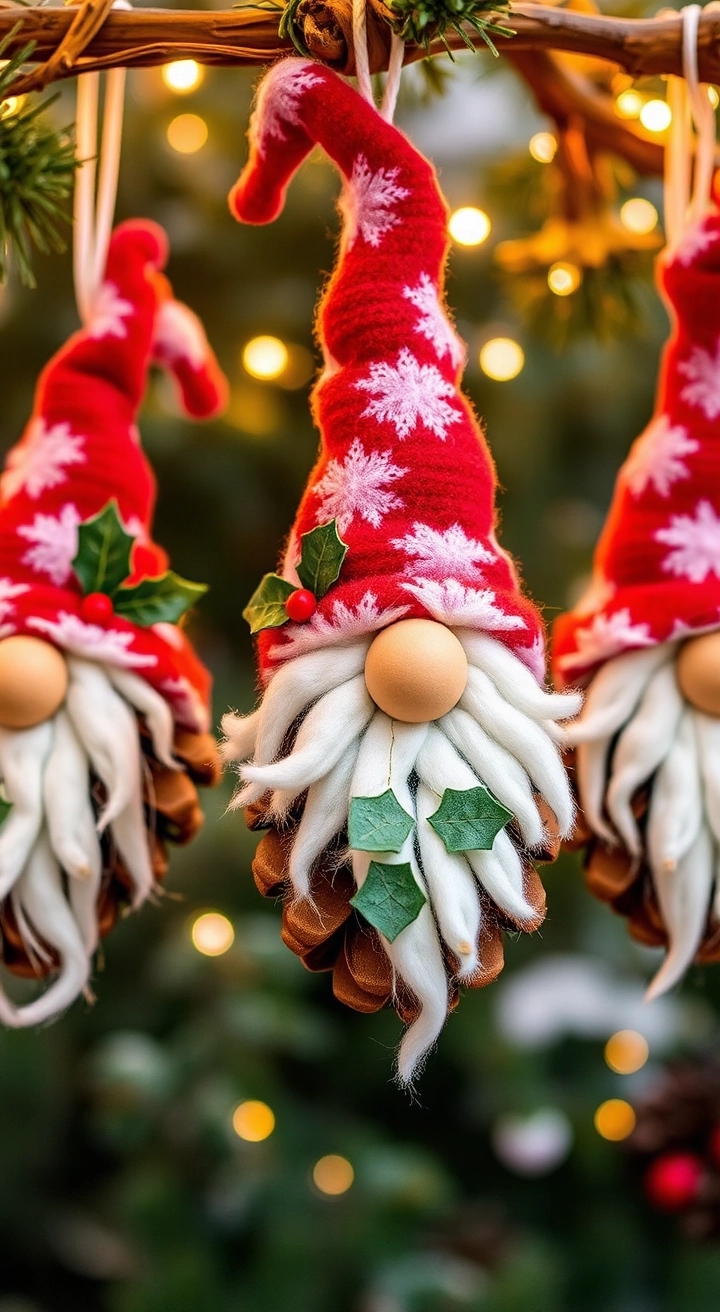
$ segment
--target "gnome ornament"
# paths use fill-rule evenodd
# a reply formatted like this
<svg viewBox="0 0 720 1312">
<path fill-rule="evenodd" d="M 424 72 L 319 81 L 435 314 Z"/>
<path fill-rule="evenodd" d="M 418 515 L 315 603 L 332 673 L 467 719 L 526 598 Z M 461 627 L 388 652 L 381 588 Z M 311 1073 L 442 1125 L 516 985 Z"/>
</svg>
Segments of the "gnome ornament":
<svg viewBox="0 0 720 1312">
<path fill-rule="evenodd" d="M 629 918 L 630 933 L 644 943 L 668 946 L 666 958 L 650 987 L 651 998 L 678 982 L 692 960 L 720 960 L 720 894 L 716 889 L 720 828 L 720 215 L 708 197 L 715 129 L 708 100 L 701 100 L 700 139 L 693 206 L 686 218 L 681 186 L 680 223 L 675 232 L 671 214 L 677 207 L 677 170 L 670 166 L 666 210 L 669 244 L 657 265 L 658 285 L 672 319 L 672 333 L 663 355 L 654 416 L 620 470 L 609 515 L 596 550 L 592 587 L 573 611 L 556 621 L 553 662 L 559 683 L 590 684 L 582 716 L 566 735 L 576 747 L 577 784 L 584 817 L 577 842 L 588 844 L 587 876 L 591 890 Z M 683 104 L 674 107 L 677 124 L 686 123 Z"/>
<path fill-rule="evenodd" d="M 321 437 L 321 452 L 304 494 L 279 573 L 265 576 L 245 612 L 257 639 L 263 700 L 252 716 L 225 716 L 226 758 L 237 763 L 241 784 L 232 805 L 246 808 L 250 826 L 267 829 L 253 867 L 261 892 L 284 895 L 283 938 L 310 969 L 332 970 L 336 997 L 366 1013 L 392 1002 L 409 1025 L 399 1052 L 399 1079 L 408 1083 L 443 1026 L 459 982 L 474 988 L 490 981 L 502 968 L 501 928 L 535 929 L 544 917 L 544 891 L 528 857 L 547 858 L 572 821 L 572 804 L 552 725 L 578 708 L 578 698 L 543 691 L 543 631 L 539 614 L 521 592 L 513 563 L 495 540 L 495 472 L 482 432 L 458 385 L 465 351 L 443 307 L 447 211 L 431 165 L 345 81 L 313 62 L 291 59 L 274 66 L 261 85 L 250 132 L 251 157 L 230 198 L 233 213 L 243 222 L 268 223 L 279 214 L 289 179 L 317 142 L 341 171 L 343 230 L 337 266 L 319 307 L 318 334 L 326 365 L 313 394 L 313 412 Z"/>
<path fill-rule="evenodd" d="M 138 907 L 155 890 L 166 869 L 165 840 L 188 841 L 202 821 L 195 784 L 216 781 L 215 744 L 208 731 L 210 679 L 176 621 L 205 590 L 169 572 L 166 554 L 150 537 L 156 485 L 135 425 L 151 362 L 161 364 L 175 376 L 188 415 L 207 418 L 222 406 L 227 388 L 196 316 L 175 300 L 161 271 L 168 255 L 165 234 L 155 224 L 133 221 L 118 226 L 110 242 L 106 272 L 86 323 L 47 365 L 38 383 L 33 414 L 21 441 L 10 451 L 0 483 L 0 777 L 5 798 L 0 836 L 0 925 L 3 963 L 18 974 L 51 978 L 45 993 L 19 1008 L 0 991 L 0 1019 L 14 1027 L 50 1020 L 87 988 L 93 953 L 123 906 Z"/>
</svg>

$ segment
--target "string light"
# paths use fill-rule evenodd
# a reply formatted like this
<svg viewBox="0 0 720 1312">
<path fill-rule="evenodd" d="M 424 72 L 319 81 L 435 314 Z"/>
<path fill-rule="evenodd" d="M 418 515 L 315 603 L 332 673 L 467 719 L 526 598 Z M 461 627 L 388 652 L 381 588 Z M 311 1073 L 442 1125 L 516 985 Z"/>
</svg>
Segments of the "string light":
<svg viewBox="0 0 720 1312">
<path fill-rule="evenodd" d="M 550 163 L 554 158 L 556 154 L 558 146 L 557 140 L 553 134 L 547 131 L 543 131 L 535 134 L 531 139 L 529 143 L 529 150 L 532 157 L 537 161 L 541 163 Z"/>
<path fill-rule="evenodd" d="M 620 117 L 628 119 L 635 119 L 639 117 L 643 108 L 644 102 L 643 96 L 637 91 L 629 88 L 618 95 L 615 101 L 615 109 Z"/>
<path fill-rule="evenodd" d="M 279 377 L 288 365 L 289 356 L 287 347 L 280 339 L 269 335 L 252 338 L 244 348 L 242 358 L 245 369 L 254 377 L 265 380 L 271 380 Z"/>
<path fill-rule="evenodd" d="M 229 919 L 220 913 L 214 912 L 206 912 L 197 917 L 194 921 L 191 928 L 191 937 L 193 945 L 200 954 L 213 957 L 221 955 L 228 951 L 234 942 L 235 934 L 233 926 Z"/>
<path fill-rule="evenodd" d="M 448 224 L 448 231 L 455 242 L 461 245 L 471 247 L 482 244 L 487 238 L 491 230 L 491 221 L 485 212 L 475 207 L 468 206 L 459 208 L 451 214 Z"/>
<path fill-rule="evenodd" d="M 557 262 L 550 267 L 547 277 L 549 289 L 556 295 L 565 297 L 572 294 L 580 285 L 582 278 L 581 271 L 576 265 L 566 262 Z"/>
<path fill-rule="evenodd" d="M 25 96 L 10 96 L 0 102 L 0 119 L 6 119 L 19 112 L 25 100 Z"/>
<path fill-rule="evenodd" d="M 606 1063 L 615 1073 L 625 1075 L 634 1073 L 642 1068 L 646 1064 L 649 1054 L 648 1043 L 642 1034 L 633 1030 L 621 1030 L 612 1035 L 605 1046 L 604 1055 Z"/>
<path fill-rule="evenodd" d="M 201 84 L 204 74 L 203 68 L 194 59 L 185 59 L 171 62 L 163 66 L 162 77 L 165 84 L 169 89 L 179 94 L 186 94 L 192 92 Z"/>
<path fill-rule="evenodd" d="M 715 86 L 709 85 L 707 88 L 708 99 L 715 110 L 720 103 L 720 94 Z"/>
<path fill-rule="evenodd" d="M 354 1182 L 354 1170 L 350 1162 L 340 1155 L 330 1154 L 319 1159 L 313 1168 L 312 1174 L 313 1182 L 320 1192 L 330 1196 L 338 1196 L 348 1191 Z"/>
<path fill-rule="evenodd" d="M 181 154 L 193 154 L 200 150 L 208 140 L 208 128 L 206 123 L 200 116 L 190 113 L 185 113 L 174 118 L 167 127 L 167 140 L 172 149 Z"/>
<path fill-rule="evenodd" d="M 654 230 L 658 222 L 658 211 L 650 201 L 640 197 L 635 197 L 625 202 L 621 208 L 620 213 L 621 222 L 628 231 L 640 235 L 648 234 Z"/>
<path fill-rule="evenodd" d="M 664 100 L 654 99 L 644 103 L 639 115 L 641 124 L 649 131 L 656 133 L 662 133 L 668 128 L 672 120 L 672 112 L 668 104 Z"/>
<path fill-rule="evenodd" d="M 600 1136 L 609 1141 L 618 1142 L 627 1138 L 635 1128 L 636 1118 L 633 1108 L 627 1101 L 620 1099 L 611 1099 L 602 1103 L 597 1110 L 594 1117 L 595 1127 Z"/>
<path fill-rule="evenodd" d="M 484 344 L 479 353 L 479 361 L 481 369 L 490 378 L 496 381 L 508 381 L 516 377 L 522 370 L 524 363 L 524 353 L 519 343 L 510 338 L 501 337 L 491 339 Z"/>
<path fill-rule="evenodd" d="M 266 1103 L 256 1100 L 249 1100 L 243 1102 L 236 1107 L 232 1117 L 232 1125 L 235 1132 L 240 1138 L 247 1142 L 261 1142 L 268 1138 L 273 1132 L 276 1122 L 275 1116 L 272 1110 Z"/>
</svg>

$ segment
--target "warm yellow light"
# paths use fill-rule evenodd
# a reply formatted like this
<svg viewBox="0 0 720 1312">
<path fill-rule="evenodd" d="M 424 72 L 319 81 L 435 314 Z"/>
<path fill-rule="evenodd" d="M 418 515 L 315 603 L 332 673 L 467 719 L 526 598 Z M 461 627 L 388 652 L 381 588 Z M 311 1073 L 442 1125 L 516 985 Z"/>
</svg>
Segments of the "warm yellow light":
<svg viewBox="0 0 720 1312">
<path fill-rule="evenodd" d="M 664 132 L 669 126 L 672 120 L 672 112 L 668 104 L 664 100 L 654 99 L 645 103 L 640 112 L 640 122 L 649 131 L 657 133 Z"/>
<path fill-rule="evenodd" d="M 208 956 L 218 956 L 227 952 L 232 945 L 235 937 L 234 929 L 229 919 L 220 913 L 214 912 L 206 912 L 196 918 L 192 925 L 191 936 L 194 947 L 202 954 Z"/>
<path fill-rule="evenodd" d="M 549 163 L 554 159 L 558 146 L 557 140 L 553 134 L 549 132 L 543 131 L 535 134 L 531 139 L 529 143 L 529 150 L 532 157 L 537 161 L 543 163 Z"/>
<path fill-rule="evenodd" d="M 168 89 L 180 94 L 186 94 L 196 89 L 202 82 L 204 75 L 204 69 L 194 59 L 184 59 L 171 62 L 163 66 L 162 73 L 163 80 Z"/>
<path fill-rule="evenodd" d="M 720 94 L 715 86 L 710 85 L 707 88 L 708 97 L 713 108 L 717 108 L 720 103 Z"/>
<path fill-rule="evenodd" d="M 643 96 L 637 91 L 632 89 L 628 89 L 616 97 L 615 104 L 615 109 L 619 116 L 628 119 L 634 119 L 639 117 L 643 108 L 644 102 Z"/>
<path fill-rule="evenodd" d="M 0 102 L 0 119 L 8 118 L 18 112 L 25 98 L 21 96 L 10 96 Z"/>
<path fill-rule="evenodd" d="M 607 1065 L 616 1073 L 625 1075 L 634 1073 L 642 1068 L 648 1060 L 649 1052 L 648 1044 L 643 1035 L 636 1031 L 630 1030 L 621 1030 L 612 1035 L 606 1044 L 604 1054 Z"/>
<path fill-rule="evenodd" d="M 281 340 L 273 336 L 259 336 L 250 340 L 244 348 L 242 358 L 245 369 L 254 377 L 266 380 L 273 380 L 283 373 L 288 363 L 288 349 Z"/>
<path fill-rule="evenodd" d="M 238 1105 L 233 1114 L 232 1123 L 235 1133 L 243 1140 L 249 1142 L 260 1142 L 266 1139 L 272 1134 L 276 1123 L 274 1114 L 271 1108 L 262 1101 L 248 1100 Z"/>
<path fill-rule="evenodd" d="M 547 277 L 548 285 L 553 293 L 559 296 L 567 296 L 573 293 L 579 287 L 582 277 L 580 269 L 574 264 L 567 262 L 557 262 L 550 267 Z"/>
<path fill-rule="evenodd" d="M 459 208 L 451 214 L 448 224 L 449 233 L 455 242 L 464 246 L 476 246 L 483 243 L 487 238 L 491 230 L 491 221 L 485 212 L 475 207 L 468 206 Z"/>
<path fill-rule="evenodd" d="M 354 1171 L 350 1162 L 340 1155 L 330 1154 L 319 1159 L 314 1166 L 312 1174 L 313 1180 L 317 1188 L 324 1194 L 334 1196 L 340 1195 L 348 1191 L 354 1182 Z"/>
<path fill-rule="evenodd" d="M 636 1121 L 635 1112 L 629 1103 L 621 1099 L 611 1099 L 602 1103 L 595 1112 L 594 1122 L 597 1132 L 605 1139 L 611 1141 L 621 1141 L 628 1137 L 635 1127 Z"/>
<path fill-rule="evenodd" d="M 200 150 L 205 144 L 208 138 L 208 126 L 200 116 L 190 113 L 185 113 L 174 118 L 167 127 L 167 139 L 172 149 L 181 154 L 192 154 Z"/>
<path fill-rule="evenodd" d="M 653 231 L 658 224 L 658 212 L 654 205 L 644 198 L 636 197 L 625 202 L 621 208 L 620 213 L 621 222 L 626 229 L 635 234 L 644 235 Z"/>
<path fill-rule="evenodd" d="M 519 343 L 509 338 L 500 337 L 491 339 L 484 344 L 480 351 L 479 362 L 482 369 L 487 376 L 496 381 L 508 381 L 516 377 L 522 369 L 524 364 L 524 353 Z"/>
</svg>

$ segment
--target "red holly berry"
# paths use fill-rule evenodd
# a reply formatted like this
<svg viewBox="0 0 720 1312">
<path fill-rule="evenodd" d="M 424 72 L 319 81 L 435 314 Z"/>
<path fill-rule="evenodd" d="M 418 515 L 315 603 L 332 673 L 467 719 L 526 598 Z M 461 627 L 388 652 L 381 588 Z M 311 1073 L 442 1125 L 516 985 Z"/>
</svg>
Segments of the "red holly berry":
<svg viewBox="0 0 720 1312">
<path fill-rule="evenodd" d="M 288 598 L 285 604 L 285 608 L 289 618 L 294 621 L 301 623 L 307 621 L 313 614 L 317 608 L 317 600 L 314 594 L 308 589 L 297 589 Z"/>
<path fill-rule="evenodd" d="M 103 626 L 111 620 L 114 612 L 112 599 L 106 594 L 98 592 L 93 592 L 84 597 L 81 604 L 81 616 L 88 623 Z"/>
<path fill-rule="evenodd" d="M 645 1191 L 650 1202 L 660 1210 L 670 1212 L 679 1211 L 690 1205 L 697 1197 L 705 1167 L 702 1158 L 691 1152 L 669 1152 L 661 1155 L 651 1164 L 645 1176 Z"/>
</svg>

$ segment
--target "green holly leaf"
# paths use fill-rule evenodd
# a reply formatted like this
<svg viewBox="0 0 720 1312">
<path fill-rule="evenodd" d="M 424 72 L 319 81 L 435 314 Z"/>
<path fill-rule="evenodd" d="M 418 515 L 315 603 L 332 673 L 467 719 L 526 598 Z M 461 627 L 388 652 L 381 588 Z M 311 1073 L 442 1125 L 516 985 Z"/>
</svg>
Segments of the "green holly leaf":
<svg viewBox="0 0 720 1312">
<path fill-rule="evenodd" d="M 495 799 L 486 787 L 480 786 L 466 790 L 445 789 L 439 809 L 428 820 L 442 840 L 448 852 L 456 852 L 478 850 L 490 850 L 497 835 L 513 817 L 513 813 Z"/>
<path fill-rule="evenodd" d="M 244 619 L 248 622 L 252 635 L 264 629 L 278 627 L 289 621 L 285 605 L 289 596 L 298 589 L 275 573 L 265 575 L 242 613 Z"/>
<path fill-rule="evenodd" d="M 351 905 L 375 928 L 391 942 L 410 924 L 416 919 L 426 900 L 425 895 L 416 883 L 409 863 L 389 864 L 371 861 L 367 877 L 361 888 L 351 900 Z"/>
<path fill-rule="evenodd" d="M 398 802 L 392 790 L 388 790 L 381 795 L 373 797 L 353 797 L 350 804 L 349 821 L 349 846 L 353 849 L 362 851 L 399 852 L 414 826 L 414 820 Z"/>
<path fill-rule="evenodd" d="M 12 809 L 12 803 L 4 797 L 0 795 L 0 827 L 4 822 Z"/>
<path fill-rule="evenodd" d="M 80 524 L 78 530 L 78 551 L 73 561 L 72 566 L 86 595 L 95 592 L 101 592 L 111 596 L 131 572 L 130 562 L 134 539 L 125 529 L 120 518 L 117 502 L 113 499 L 96 515 Z"/>
<path fill-rule="evenodd" d="M 319 599 L 323 597 L 339 576 L 348 548 L 339 535 L 337 527 L 337 520 L 334 519 L 301 536 L 301 558 L 297 568 L 297 573 L 304 588 L 308 589 Z"/>
<path fill-rule="evenodd" d="M 194 583 L 184 579 L 171 570 L 156 578 L 148 578 L 133 586 L 122 586 L 114 596 L 114 608 L 117 615 L 141 626 L 147 626 L 161 622 L 174 623 L 207 592 L 207 585 Z"/>
</svg>

